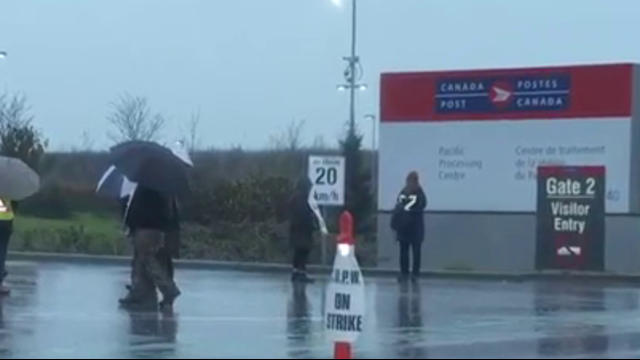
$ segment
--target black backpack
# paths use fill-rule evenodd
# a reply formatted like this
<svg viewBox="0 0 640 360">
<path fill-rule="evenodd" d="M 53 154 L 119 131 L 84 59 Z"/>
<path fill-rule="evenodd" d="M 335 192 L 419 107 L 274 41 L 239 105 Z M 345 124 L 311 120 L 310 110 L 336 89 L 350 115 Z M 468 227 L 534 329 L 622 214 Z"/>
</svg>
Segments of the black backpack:
<svg viewBox="0 0 640 360">
<path fill-rule="evenodd" d="M 391 219 L 391 229 L 397 232 L 400 232 L 406 228 L 408 224 L 409 220 L 409 214 L 404 208 L 405 205 L 401 202 L 398 202 L 395 207 Z"/>
</svg>

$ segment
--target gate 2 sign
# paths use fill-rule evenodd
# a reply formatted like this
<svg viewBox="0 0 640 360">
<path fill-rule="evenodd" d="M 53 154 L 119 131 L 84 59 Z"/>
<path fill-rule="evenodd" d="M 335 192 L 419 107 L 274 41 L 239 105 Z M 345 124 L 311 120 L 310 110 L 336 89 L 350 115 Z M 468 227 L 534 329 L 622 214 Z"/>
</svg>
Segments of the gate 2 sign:
<svg viewBox="0 0 640 360">
<path fill-rule="evenodd" d="M 331 206 L 344 206 L 345 170 L 345 159 L 341 156 L 309 156 L 308 176 L 313 185 L 313 193 L 318 205 Z"/>
<path fill-rule="evenodd" d="M 605 166 L 543 166 L 538 168 L 537 248 L 536 263 L 538 270 L 551 269 L 583 270 L 602 271 L 604 267 L 604 258 L 605 202 L 604 198 L 605 186 Z"/>
</svg>

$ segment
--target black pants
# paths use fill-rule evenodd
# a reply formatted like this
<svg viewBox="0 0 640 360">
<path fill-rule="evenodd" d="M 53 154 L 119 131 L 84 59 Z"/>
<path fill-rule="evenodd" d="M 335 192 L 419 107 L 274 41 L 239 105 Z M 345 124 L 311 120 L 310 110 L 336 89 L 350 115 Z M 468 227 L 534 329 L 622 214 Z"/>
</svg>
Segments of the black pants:
<svg viewBox="0 0 640 360">
<path fill-rule="evenodd" d="M 310 248 L 298 247 L 294 248 L 293 261 L 293 268 L 300 271 L 306 271 L 306 265 L 307 265 L 310 252 Z"/>
<path fill-rule="evenodd" d="M 12 232 L 12 221 L 0 221 L 0 286 L 3 279 L 6 277 L 7 273 L 5 264 L 8 250 L 8 246 L 9 242 Z"/>
<path fill-rule="evenodd" d="M 420 274 L 421 262 L 421 249 L 422 241 L 400 241 L 400 266 L 402 275 L 409 275 L 409 253 L 412 252 L 413 258 L 412 270 L 414 276 L 418 276 Z"/>
</svg>

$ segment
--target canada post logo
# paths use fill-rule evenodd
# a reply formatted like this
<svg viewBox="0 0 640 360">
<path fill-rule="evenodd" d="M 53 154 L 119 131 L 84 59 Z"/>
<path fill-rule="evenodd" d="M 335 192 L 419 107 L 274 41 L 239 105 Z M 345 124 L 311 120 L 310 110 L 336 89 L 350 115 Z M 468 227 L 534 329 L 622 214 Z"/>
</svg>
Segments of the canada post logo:
<svg viewBox="0 0 640 360">
<path fill-rule="evenodd" d="M 436 100 L 435 104 L 437 113 L 480 113 L 485 112 L 540 111 L 561 110 L 568 109 L 570 93 L 570 76 L 566 74 L 558 74 L 556 75 L 520 76 L 506 77 L 478 78 L 443 78 L 437 81 Z"/>
</svg>

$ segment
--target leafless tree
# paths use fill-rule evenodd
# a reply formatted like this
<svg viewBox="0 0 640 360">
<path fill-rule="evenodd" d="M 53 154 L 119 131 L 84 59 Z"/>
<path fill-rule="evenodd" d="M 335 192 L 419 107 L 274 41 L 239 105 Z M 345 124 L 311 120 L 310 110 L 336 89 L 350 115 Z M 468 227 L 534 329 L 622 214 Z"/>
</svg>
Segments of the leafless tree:
<svg viewBox="0 0 640 360">
<path fill-rule="evenodd" d="M 109 122 L 114 128 L 115 132 L 110 132 L 108 135 L 113 141 L 118 142 L 130 140 L 135 140 L 152 141 L 157 140 L 161 130 L 164 128 L 166 122 L 164 117 L 158 113 L 152 114 L 146 98 L 124 94 L 119 97 L 115 102 L 111 103 L 111 107 L 112 111 L 107 118 Z"/>
<path fill-rule="evenodd" d="M 200 141 L 199 130 L 201 118 L 200 111 L 199 109 L 193 112 L 188 123 L 187 136 L 185 140 L 186 145 L 188 150 L 192 153 L 200 148 Z"/>
<path fill-rule="evenodd" d="M 270 138 L 271 147 L 276 150 L 283 150 L 294 151 L 299 150 L 302 146 L 302 135 L 304 128 L 305 120 L 301 120 L 297 121 L 294 120 L 289 123 L 284 131 L 276 135 L 272 135 Z"/>
<path fill-rule="evenodd" d="M 93 149 L 95 142 L 94 138 L 93 138 L 88 130 L 84 130 L 82 133 L 81 138 L 81 150 L 86 152 L 90 152 L 94 150 Z"/>
<path fill-rule="evenodd" d="M 6 131 L 7 127 L 23 127 L 32 123 L 33 117 L 30 113 L 30 107 L 28 106 L 26 96 L 23 94 L 17 94 L 9 97 L 6 93 L 5 94 L 0 95 L 0 132 Z"/>
<path fill-rule="evenodd" d="M 10 96 L 6 95 L 0 95 L 0 154 L 7 156 L 16 157 L 21 159 L 34 168 L 36 168 L 42 155 L 49 143 L 32 124 L 33 118 L 25 95 L 21 94 Z"/>
<path fill-rule="evenodd" d="M 322 135 L 317 135 L 314 139 L 312 145 L 312 149 L 317 150 L 324 150 L 328 149 L 325 139 Z"/>
</svg>

